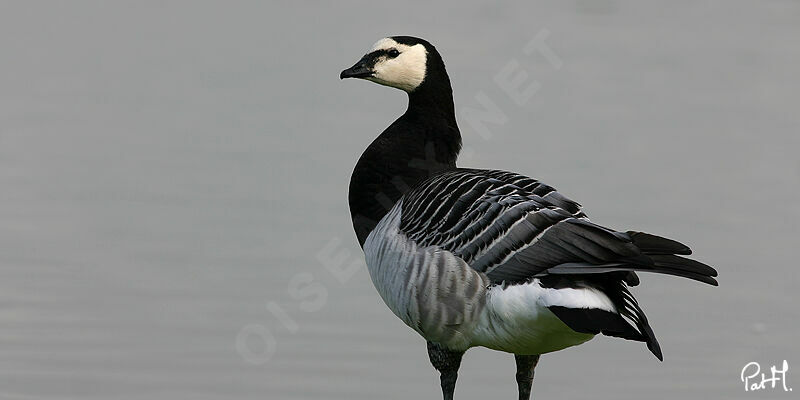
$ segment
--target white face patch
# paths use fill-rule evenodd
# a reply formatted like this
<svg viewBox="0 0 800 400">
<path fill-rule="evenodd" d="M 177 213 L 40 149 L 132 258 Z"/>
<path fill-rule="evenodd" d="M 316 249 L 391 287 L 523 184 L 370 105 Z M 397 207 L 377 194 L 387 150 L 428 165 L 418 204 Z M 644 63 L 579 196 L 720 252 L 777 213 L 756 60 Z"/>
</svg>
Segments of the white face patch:
<svg viewBox="0 0 800 400">
<path fill-rule="evenodd" d="M 390 38 L 384 38 L 377 42 L 370 51 L 396 49 L 400 54 L 396 57 L 381 56 L 377 61 L 374 66 L 373 76 L 365 79 L 384 85 L 398 88 L 410 93 L 421 84 L 425 77 L 426 73 L 426 66 L 427 52 L 425 48 L 422 44 L 418 44 L 411 46 L 401 44 Z"/>
</svg>

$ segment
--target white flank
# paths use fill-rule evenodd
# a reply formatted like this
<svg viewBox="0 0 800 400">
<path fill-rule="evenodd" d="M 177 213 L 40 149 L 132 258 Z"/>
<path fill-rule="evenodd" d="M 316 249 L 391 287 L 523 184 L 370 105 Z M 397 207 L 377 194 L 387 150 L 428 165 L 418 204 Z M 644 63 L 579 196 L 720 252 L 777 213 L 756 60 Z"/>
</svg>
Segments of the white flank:
<svg viewBox="0 0 800 400">
<path fill-rule="evenodd" d="M 617 312 L 616 308 L 606 294 L 596 289 L 588 287 L 555 289 L 543 287 L 537 278 L 526 284 L 488 286 L 488 279 L 482 274 L 470 268 L 464 261 L 450 253 L 433 247 L 421 248 L 398 231 L 402 206 L 402 199 L 389 212 L 369 235 L 364 244 L 365 255 L 370 276 L 381 297 L 394 314 L 427 339 L 455 349 L 465 350 L 470 347 L 481 346 L 517 354 L 544 354 L 580 344 L 589 340 L 595 335 L 575 332 L 551 312 L 547 307 L 589 308 Z M 473 278 L 481 290 L 471 291 L 472 299 L 465 289 Z M 420 297 L 420 292 L 430 295 Z"/>
<path fill-rule="evenodd" d="M 413 327 L 418 318 L 410 313 L 412 298 L 406 289 L 409 285 L 409 281 L 413 282 L 413 259 L 418 249 L 413 242 L 407 240 L 398 230 L 400 220 L 401 208 L 398 202 L 367 237 L 363 247 L 369 273 L 373 284 L 388 307 L 409 326 Z"/>
<path fill-rule="evenodd" d="M 429 340 L 453 349 L 465 350 L 470 347 L 471 339 L 470 335 L 482 312 L 488 280 L 485 276 L 469 267 L 463 260 L 451 253 L 433 246 L 421 248 L 398 230 L 401 219 L 402 199 L 379 223 L 368 236 L 364 246 L 368 270 L 373 283 L 386 305 L 407 325 Z"/>
</svg>

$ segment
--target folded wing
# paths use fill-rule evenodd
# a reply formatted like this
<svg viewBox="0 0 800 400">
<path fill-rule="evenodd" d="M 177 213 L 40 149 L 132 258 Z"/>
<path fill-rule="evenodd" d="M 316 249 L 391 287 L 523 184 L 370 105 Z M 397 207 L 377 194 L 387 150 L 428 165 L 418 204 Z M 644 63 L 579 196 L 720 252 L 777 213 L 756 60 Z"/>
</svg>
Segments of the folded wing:
<svg viewBox="0 0 800 400">
<path fill-rule="evenodd" d="M 684 277 L 715 285 L 716 270 L 706 265 L 681 256 L 692 253 L 688 247 L 676 241 L 641 232 L 620 232 L 592 223 L 583 212 L 579 204 L 566 198 L 551 187 L 531 178 L 510 172 L 491 170 L 458 169 L 435 176 L 407 193 L 400 230 L 421 245 L 436 245 L 461 257 L 473 268 L 486 274 L 493 283 L 505 282 L 513 283 L 547 275 L 578 275 L 641 271 L 661 273 Z M 638 283 L 634 274 L 628 274 L 625 281 L 632 285 Z"/>
</svg>

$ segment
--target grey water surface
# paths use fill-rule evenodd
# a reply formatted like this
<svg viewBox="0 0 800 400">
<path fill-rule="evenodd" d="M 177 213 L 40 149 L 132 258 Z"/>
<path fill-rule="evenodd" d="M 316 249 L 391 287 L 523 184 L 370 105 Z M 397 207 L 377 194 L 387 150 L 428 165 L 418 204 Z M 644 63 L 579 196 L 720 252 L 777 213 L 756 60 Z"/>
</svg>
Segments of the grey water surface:
<svg viewBox="0 0 800 400">
<path fill-rule="evenodd" d="M 346 193 L 351 169 L 366 145 L 406 107 L 404 93 L 367 82 L 337 79 L 380 37 L 401 33 L 430 39 L 444 56 L 453 82 L 466 150 L 460 165 L 513 170 L 541 179 L 582 204 L 595 222 L 620 229 L 639 229 L 690 243 L 697 258 L 719 268 L 720 288 L 664 276 L 645 276 L 634 292 L 647 313 L 666 354 L 661 364 L 639 343 L 601 337 L 581 346 L 541 357 L 534 385 L 536 399 L 789 399 L 781 387 L 746 393 L 739 374 L 750 360 L 765 369 L 788 360 L 787 386 L 800 390 L 798 245 L 800 237 L 800 1 L 531 1 L 514 5 L 469 1 L 446 4 L 423 2 L 132 2 L 0 2 L 0 399 L 439 399 L 438 376 L 428 362 L 423 340 L 393 316 L 373 290 L 350 224 Z M 475 348 L 464 359 L 455 395 L 460 399 L 516 399 L 512 356 Z M 530 98 L 511 97 L 494 78 L 503 71 L 518 74 Z M 484 129 L 463 118 L 488 104 L 497 106 Z M 524 51 L 535 38 L 551 51 Z"/>
</svg>

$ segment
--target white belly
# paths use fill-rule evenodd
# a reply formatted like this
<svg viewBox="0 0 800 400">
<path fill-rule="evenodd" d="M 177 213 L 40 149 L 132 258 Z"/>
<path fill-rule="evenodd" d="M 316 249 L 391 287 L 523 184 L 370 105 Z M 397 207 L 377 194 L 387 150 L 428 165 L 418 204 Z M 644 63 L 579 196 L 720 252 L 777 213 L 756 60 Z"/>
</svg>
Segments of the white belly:
<svg viewBox="0 0 800 400">
<path fill-rule="evenodd" d="M 529 283 L 506 286 L 495 286 L 488 290 L 486 304 L 472 334 L 473 345 L 481 346 L 517 354 L 541 354 L 556 351 L 583 343 L 593 338 L 593 334 L 578 333 L 571 329 L 546 307 L 551 306 L 560 306 L 576 308 L 596 308 L 612 311 L 616 308 L 604 293 L 592 288 L 566 289 L 543 288 L 537 278 Z"/>
</svg>

